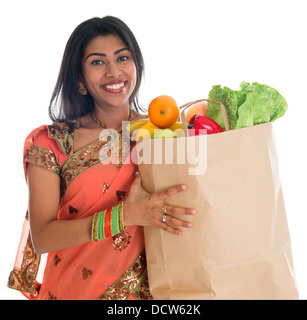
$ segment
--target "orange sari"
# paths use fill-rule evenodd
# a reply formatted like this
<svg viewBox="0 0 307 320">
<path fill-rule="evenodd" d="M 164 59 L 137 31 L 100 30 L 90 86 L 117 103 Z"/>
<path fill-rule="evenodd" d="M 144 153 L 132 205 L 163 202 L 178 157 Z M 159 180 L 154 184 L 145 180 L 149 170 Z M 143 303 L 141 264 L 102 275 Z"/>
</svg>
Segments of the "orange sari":
<svg viewBox="0 0 307 320">
<path fill-rule="evenodd" d="M 143 232 L 143 228 L 138 226 L 127 227 L 124 232 L 109 238 L 95 242 L 90 242 L 71 248 L 48 253 L 42 284 L 38 283 L 36 279 L 41 257 L 34 250 L 30 238 L 28 217 L 26 214 L 22 235 L 13 270 L 9 278 L 8 286 L 21 291 L 28 299 L 151 299 L 148 285 Z M 27 178 L 27 163 L 39 166 L 60 176 L 61 190 L 61 200 L 58 215 L 59 220 L 79 219 L 94 215 L 95 213 L 112 207 L 124 200 L 134 179 L 134 174 L 138 167 L 131 161 L 130 154 L 121 166 L 110 163 L 108 156 L 108 142 L 99 140 L 74 153 L 73 148 L 74 129 L 63 123 L 55 123 L 49 126 L 42 126 L 32 131 L 26 140 L 24 150 L 24 169 Z"/>
</svg>

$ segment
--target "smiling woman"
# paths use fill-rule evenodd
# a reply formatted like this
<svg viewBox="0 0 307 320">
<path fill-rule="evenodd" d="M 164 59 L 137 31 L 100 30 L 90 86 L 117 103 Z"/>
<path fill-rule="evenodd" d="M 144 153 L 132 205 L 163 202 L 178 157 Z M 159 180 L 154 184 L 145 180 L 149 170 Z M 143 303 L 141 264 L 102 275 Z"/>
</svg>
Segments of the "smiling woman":
<svg viewBox="0 0 307 320">
<path fill-rule="evenodd" d="M 82 62 L 82 80 L 86 88 L 90 93 L 93 98 L 95 107 L 95 116 L 99 119 L 105 119 L 104 124 L 110 128 L 117 128 L 122 124 L 117 122 L 122 118 L 117 116 L 113 118 L 111 116 L 114 112 L 114 107 L 119 112 L 123 112 L 127 115 L 129 112 L 129 100 L 136 85 L 136 67 L 130 51 L 118 36 L 110 35 L 98 36 L 89 42 L 85 50 Z"/>
<path fill-rule="evenodd" d="M 24 168 L 29 190 L 29 204 L 15 264 L 8 281 L 9 287 L 19 290 L 30 299 L 150 299 L 144 244 L 143 226 L 153 226 L 178 235 L 183 234 L 181 228 L 192 226 L 181 218 L 194 213 L 191 209 L 164 205 L 165 199 L 185 189 L 181 184 L 151 195 L 143 190 L 140 177 L 136 174 L 137 166 L 129 159 L 133 143 L 123 143 L 124 139 L 100 140 L 99 136 L 103 128 L 116 129 L 119 137 L 123 134 L 122 122 L 142 117 L 137 97 L 144 67 L 141 51 L 130 29 L 119 18 L 109 17 L 94 18 L 81 23 L 72 34 L 66 46 L 57 82 L 51 100 L 49 111 L 53 124 L 40 126 L 32 131 L 26 139 L 24 150 Z M 41 253 L 48 253 L 42 284 L 36 281 Z M 110 162 L 108 150 L 118 150 L 119 162 Z M 162 209 L 173 215 L 162 220 Z M 106 157 L 100 157 L 101 151 Z"/>
<path fill-rule="evenodd" d="M 131 108 L 137 112 L 143 111 L 138 100 L 138 92 L 141 84 L 144 67 L 144 63 L 142 54 L 134 35 L 124 22 L 114 17 L 105 17 L 103 18 L 94 18 L 81 23 L 73 32 L 67 43 L 63 57 L 60 72 L 58 78 L 51 100 L 49 108 L 49 115 L 53 121 L 69 120 L 73 120 L 90 112 L 94 109 L 94 101 L 92 95 L 84 95 L 80 98 L 78 82 L 84 80 L 82 74 L 85 67 L 85 63 L 91 57 L 92 66 L 99 66 L 104 63 L 104 58 L 109 58 L 104 50 L 100 41 L 105 35 L 105 38 L 112 38 L 120 46 L 112 53 L 115 57 L 120 54 L 122 49 L 126 50 L 135 67 L 136 76 L 134 89 L 129 97 L 129 103 Z M 121 61 L 125 61 L 126 57 L 116 57 Z M 108 44 L 108 41 L 103 42 Z"/>
</svg>

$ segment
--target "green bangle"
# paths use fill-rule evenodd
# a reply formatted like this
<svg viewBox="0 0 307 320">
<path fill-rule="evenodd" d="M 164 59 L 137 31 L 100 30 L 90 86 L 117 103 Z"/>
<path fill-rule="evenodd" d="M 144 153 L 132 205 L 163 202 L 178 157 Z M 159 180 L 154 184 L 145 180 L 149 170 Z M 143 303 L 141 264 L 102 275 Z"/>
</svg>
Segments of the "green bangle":
<svg viewBox="0 0 307 320">
<path fill-rule="evenodd" d="M 104 225 L 105 211 L 101 211 L 103 212 L 99 212 L 98 225 L 98 240 L 104 239 L 105 238 L 104 229 Z"/>
<path fill-rule="evenodd" d="M 92 241 L 96 242 L 103 239 L 116 235 L 124 231 L 125 229 L 123 222 L 123 203 L 121 202 L 120 204 L 110 209 L 99 212 L 94 215 L 92 227 Z"/>
<path fill-rule="evenodd" d="M 118 206 L 116 206 L 112 208 L 111 225 L 111 229 L 112 235 L 116 235 L 116 234 L 120 233 L 119 228 L 119 221 L 118 210 Z"/>
</svg>

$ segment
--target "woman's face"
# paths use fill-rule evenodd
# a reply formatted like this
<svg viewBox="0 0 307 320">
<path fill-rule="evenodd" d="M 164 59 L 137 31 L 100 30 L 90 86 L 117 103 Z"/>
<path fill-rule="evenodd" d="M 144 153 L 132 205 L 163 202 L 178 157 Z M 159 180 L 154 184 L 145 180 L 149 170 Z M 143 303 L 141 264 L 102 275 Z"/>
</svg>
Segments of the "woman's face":
<svg viewBox="0 0 307 320">
<path fill-rule="evenodd" d="M 135 87 L 136 81 L 136 68 L 130 51 L 129 50 L 119 37 L 112 35 L 107 35 L 105 36 L 98 36 L 89 42 L 85 49 L 84 55 L 82 59 L 82 64 L 83 80 L 87 89 L 93 97 L 95 104 L 104 107 L 129 107 L 129 99 Z"/>
</svg>

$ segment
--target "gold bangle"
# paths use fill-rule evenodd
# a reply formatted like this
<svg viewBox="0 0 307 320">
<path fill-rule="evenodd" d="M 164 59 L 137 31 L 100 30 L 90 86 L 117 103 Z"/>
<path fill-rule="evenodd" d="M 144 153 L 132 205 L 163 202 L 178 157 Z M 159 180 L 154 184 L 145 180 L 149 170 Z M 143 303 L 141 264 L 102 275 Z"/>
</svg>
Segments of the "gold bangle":
<svg viewBox="0 0 307 320">
<path fill-rule="evenodd" d="M 93 242 L 97 242 L 98 240 L 98 224 L 99 212 L 95 214 L 93 219 L 92 228 L 92 233 L 91 237 Z"/>
<path fill-rule="evenodd" d="M 123 232 L 125 230 L 123 218 L 123 202 L 121 202 L 118 206 L 119 213 L 118 217 L 119 215 L 119 226 L 120 232 Z"/>
</svg>

